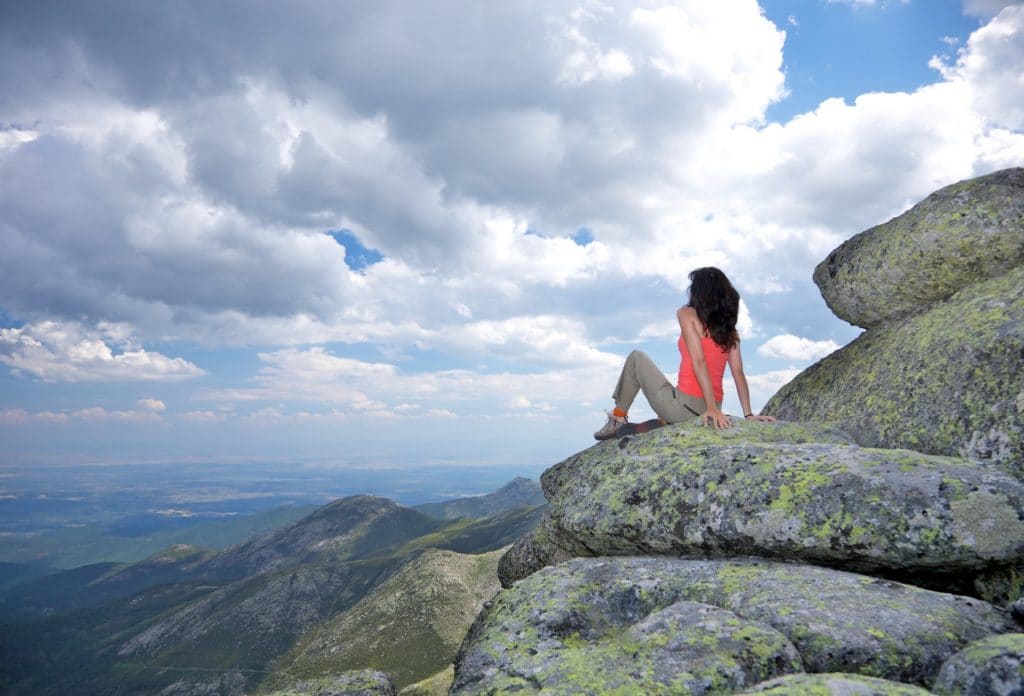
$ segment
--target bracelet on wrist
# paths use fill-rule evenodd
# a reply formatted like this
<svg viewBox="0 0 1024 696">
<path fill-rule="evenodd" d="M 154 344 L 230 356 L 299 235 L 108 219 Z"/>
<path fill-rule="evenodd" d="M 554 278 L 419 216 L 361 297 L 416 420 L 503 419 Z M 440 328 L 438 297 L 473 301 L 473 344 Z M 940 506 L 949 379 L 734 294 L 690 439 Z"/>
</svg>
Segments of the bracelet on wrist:
<svg viewBox="0 0 1024 696">
<path fill-rule="evenodd" d="M 747 418 L 753 417 L 751 416 L 755 415 L 752 413 L 748 413 L 744 415 L 745 420 Z"/>
</svg>

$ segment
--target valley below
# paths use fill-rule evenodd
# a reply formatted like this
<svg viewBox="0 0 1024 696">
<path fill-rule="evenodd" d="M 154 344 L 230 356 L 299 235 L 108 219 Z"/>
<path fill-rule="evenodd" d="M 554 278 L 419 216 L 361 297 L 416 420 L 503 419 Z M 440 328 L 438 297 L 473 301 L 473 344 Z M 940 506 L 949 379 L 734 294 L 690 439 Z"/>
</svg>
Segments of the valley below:
<svg viewBox="0 0 1024 696">
<path fill-rule="evenodd" d="M 407 506 L 375 495 L 349 495 L 320 506 L 291 501 L 251 513 L 201 517 L 190 524 L 146 525 L 146 514 L 133 512 L 117 521 L 87 524 L 25 535 L 21 544 L 5 544 L 5 560 L 0 566 L 0 687 L 5 693 L 60 694 L 131 693 L 266 693 L 304 678 L 369 667 L 387 672 L 401 688 L 447 671 L 470 622 L 498 588 L 496 569 L 500 551 L 537 525 L 545 501 L 536 482 L 518 477 L 491 494 Z M 172 540 L 139 560 L 117 560 Z M 133 520 L 138 528 L 134 536 L 116 534 Z M 90 553 L 101 560 L 72 566 Z M 233 501 L 219 500 L 217 506 L 229 510 Z"/>
</svg>

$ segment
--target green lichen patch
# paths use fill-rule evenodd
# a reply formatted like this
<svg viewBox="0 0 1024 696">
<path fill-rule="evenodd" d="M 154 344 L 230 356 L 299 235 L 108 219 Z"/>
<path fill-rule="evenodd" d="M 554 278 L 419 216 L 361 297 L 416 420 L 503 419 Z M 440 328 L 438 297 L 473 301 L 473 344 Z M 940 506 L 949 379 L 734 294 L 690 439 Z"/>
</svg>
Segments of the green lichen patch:
<svg viewBox="0 0 1024 696">
<path fill-rule="evenodd" d="M 969 493 L 961 499 L 950 501 L 950 509 L 953 523 L 953 533 L 963 541 L 972 545 L 980 555 L 989 555 L 1000 556 L 1005 548 L 1005 539 L 1024 539 L 1024 517 L 1017 512 L 1002 493 L 989 490 L 976 490 Z"/>
<path fill-rule="evenodd" d="M 572 560 L 534 574 L 497 595 L 492 606 L 480 615 L 458 654 L 454 693 L 502 693 L 503 680 L 514 678 L 529 691 L 556 689 L 551 693 L 586 693 L 597 684 L 586 675 L 620 675 L 600 678 L 611 690 L 628 685 L 621 675 L 664 674 L 669 664 L 676 674 L 705 674 L 676 693 L 690 693 L 694 683 L 712 684 L 716 680 L 695 666 L 705 654 L 720 670 L 732 660 L 750 670 L 787 654 L 775 631 L 796 648 L 805 669 L 820 672 L 843 671 L 929 685 L 943 661 L 973 640 L 1011 628 L 1006 615 L 983 601 L 924 590 L 901 584 L 818 567 L 762 561 L 703 561 L 660 558 L 622 557 Z M 659 677 L 641 687 L 639 692 L 664 693 L 666 679 Z M 731 614 L 716 614 L 690 605 L 717 607 Z M 700 625 L 699 632 L 683 628 Z"/>
<path fill-rule="evenodd" d="M 935 694 L 1024 694 L 1024 633 L 1011 633 L 989 636 L 971 644 L 950 658 L 943 666 L 934 686 Z"/>
<path fill-rule="evenodd" d="M 924 696 L 931 693 L 917 686 L 863 676 L 839 673 L 828 674 L 800 674 L 781 677 L 758 685 L 742 694 L 771 694 L 777 696 Z"/>
</svg>

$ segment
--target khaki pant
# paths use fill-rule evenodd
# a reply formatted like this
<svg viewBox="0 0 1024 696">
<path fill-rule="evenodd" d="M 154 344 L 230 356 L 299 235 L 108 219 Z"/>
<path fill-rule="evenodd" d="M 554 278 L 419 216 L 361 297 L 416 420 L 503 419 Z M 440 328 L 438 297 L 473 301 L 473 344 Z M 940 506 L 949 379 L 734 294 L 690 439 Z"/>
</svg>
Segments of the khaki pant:
<svg viewBox="0 0 1024 696">
<path fill-rule="evenodd" d="M 690 420 L 704 413 L 706 406 L 704 399 L 685 394 L 674 387 L 646 353 L 634 350 L 627 357 L 620 378 L 613 394 L 616 407 L 627 412 L 641 389 L 655 413 L 670 424 Z M 721 409 L 721 402 L 716 404 Z"/>
</svg>

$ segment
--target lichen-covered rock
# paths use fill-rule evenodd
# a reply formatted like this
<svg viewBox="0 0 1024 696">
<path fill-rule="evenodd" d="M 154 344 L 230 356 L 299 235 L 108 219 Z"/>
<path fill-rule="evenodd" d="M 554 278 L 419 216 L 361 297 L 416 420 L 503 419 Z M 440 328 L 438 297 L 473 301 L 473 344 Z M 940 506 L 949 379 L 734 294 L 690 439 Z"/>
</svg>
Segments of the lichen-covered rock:
<svg viewBox="0 0 1024 696">
<path fill-rule="evenodd" d="M 550 555 L 538 550 L 531 556 L 539 561 L 571 549 L 571 555 L 678 555 L 720 558 L 741 555 L 796 559 L 863 572 L 880 572 L 958 591 L 974 575 L 1022 562 L 1024 553 L 1024 483 L 993 467 L 946 457 L 935 457 L 904 450 L 872 450 L 849 445 L 770 443 L 789 425 L 761 423 L 723 432 L 683 423 L 632 438 L 599 444 L 545 471 L 541 481 L 550 504 L 547 523 L 525 543 L 536 549 L 553 539 L 558 547 Z M 679 448 L 679 439 L 703 439 L 705 444 Z M 535 569 L 524 564 L 516 567 L 521 574 Z M 506 566 L 506 582 L 515 579 Z"/>
<path fill-rule="evenodd" d="M 743 620 L 731 612 L 700 603 L 680 601 L 656 611 L 630 625 L 578 623 L 554 628 L 561 633 L 549 639 L 543 649 L 529 656 L 528 664 L 517 665 L 517 672 L 471 684 L 455 682 L 453 694 L 486 693 L 503 694 L 513 690 L 549 694 L 642 694 L 676 693 L 696 694 L 731 692 L 764 678 L 801 670 L 800 658 L 791 643 L 777 631 L 756 622 Z"/>
<path fill-rule="evenodd" d="M 968 643 L 986 635 L 1012 630 L 1006 613 L 981 600 L 934 592 L 885 580 L 812 566 L 752 560 L 708 561 L 644 557 L 578 558 L 543 570 L 500 592 L 474 623 L 456 658 L 455 694 L 494 694 L 520 689 L 527 692 L 588 693 L 587 685 L 607 678 L 609 694 L 628 678 L 646 680 L 625 693 L 669 693 L 670 680 L 659 665 L 673 656 L 665 654 L 663 639 L 641 641 L 642 628 L 676 613 L 664 613 L 679 602 L 719 607 L 758 627 L 771 626 L 797 648 L 805 670 L 820 672 L 851 672 L 928 685 L 944 661 Z M 779 671 L 792 671 L 792 665 L 774 634 L 748 629 L 752 653 L 770 657 Z M 721 635 L 707 641 L 716 650 L 724 643 Z"/>
<path fill-rule="evenodd" d="M 778 423 L 767 427 L 763 424 L 738 421 L 730 429 L 720 430 L 700 427 L 694 424 L 679 424 L 660 429 L 657 434 L 660 447 L 665 450 L 703 450 L 708 447 L 752 441 L 763 442 L 787 442 L 802 443 L 811 442 L 853 444 L 852 438 L 831 426 L 814 423 Z M 498 576 L 503 587 L 509 587 L 514 582 L 547 565 L 553 565 L 573 557 L 600 555 L 602 550 L 590 548 L 566 533 L 552 517 L 550 508 L 538 526 L 519 539 L 499 561 Z M 541 480 L 548 483 L 544 494 L 550 502 L 556 495 L 563 479 L 545 475 Z M 633 439 L 629 437 L 616 440 L 615 445 L 622 447 Z"/>
<path fill-rule="evenodd" d="M 1024 169 L 1014 168 L 958 183 L 935 192 L 906 212 L 890 221 L 858 234 L 833 251 L 815 270 L 814 277 L 828 306 L 840 318 L 868 329 L 911 315 L 947 298 L 973 282 L 1000 275 L 1024 263 Z"/>
<path fill-rule="evenodd" d="M 535 528 L 516 541 L 500 558 L 497 569 L 497 575 L 502 587 L 509 587 L 516 581 L 546 566 L 553 565 L 578 556 L 594 556 L 592 551 L 577 543 L 553 521 L 548 510 Z"/>
<path fill-rule="evenodd" d="M 299 682 L 286 689 L 273 692 L 268 696 L 397 696 L 397 689 L 388 674 L 375 670 L 368 669 L 366 670 L 350 671 L 340 674 Z"/>
<path fill-rule="evenodd" d="M 997 462 L 1024 479 L 1024 266 L 1003 275 L 968 287 L 928 311 L 904 321 L 869 330 L 848 345 L 808 368 L 772 397 L 764 411 L 786 420 L 817 419 L 836 422 L 863 446 L 912 449 L 926 453 L 954 455 Z"/>
<path fill-rule="evenodd" d="M 742 694 L 770 694 L 774 696 L 927 696 L 930 692 L 916 686 L 870 677 L 841 673 L 819 674 L 805 674 L 780 677 L 758 685 Z"/>
<path fill-rule="evenodd" d="M 771 677 L 803 669 L 795 648 L 781 633 L 759 622 L 743 620 L 734 613 L 698 602 L 676 601 L 662 607 L 615 603 L 615 597 L 604 596 L 604 606 L 573 605 L 566 610 L 539 608 L 523 623 L 516 623 L 517 634 L 505 637 L 529 645 L 522 650 L 499 655 L 494 670 L 483 653 L 467 653 L 453 685 L 452 694 L 503 694 L 507 692 L 557 694 L 610 694 L 729 693 Z"/>
<path fill-rule="evenodd" d="M 1004 696 L 1024 694 L 1024 634 L 1015 633 L 986 637 L 969 645 L 963 650 L 952 656 L 942 667 L 934 686 L 935 693 L 940 694 L 971 696 Z"/>
</svg>

